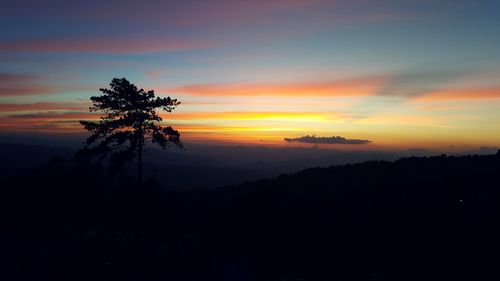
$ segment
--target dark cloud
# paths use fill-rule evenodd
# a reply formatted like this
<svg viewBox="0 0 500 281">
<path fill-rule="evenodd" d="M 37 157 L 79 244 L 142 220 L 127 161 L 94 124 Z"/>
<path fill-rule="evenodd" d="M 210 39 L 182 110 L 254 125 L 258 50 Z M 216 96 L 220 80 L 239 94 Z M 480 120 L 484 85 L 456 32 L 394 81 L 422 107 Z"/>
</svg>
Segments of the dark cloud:
<svg viewBox="0 0 500 281">
<path fill-rule="evenodd" d="M 366 144 L 371 142 L 370 140 L 354 139 L 348 139 L 340 136 L 324 137 L 319 137 L 306 135 L 306 136 L 301 137 L 297 138 L 285 138 L 284 141 L 289 142 L 314 143 L 317 144 Z"/>
</svg>

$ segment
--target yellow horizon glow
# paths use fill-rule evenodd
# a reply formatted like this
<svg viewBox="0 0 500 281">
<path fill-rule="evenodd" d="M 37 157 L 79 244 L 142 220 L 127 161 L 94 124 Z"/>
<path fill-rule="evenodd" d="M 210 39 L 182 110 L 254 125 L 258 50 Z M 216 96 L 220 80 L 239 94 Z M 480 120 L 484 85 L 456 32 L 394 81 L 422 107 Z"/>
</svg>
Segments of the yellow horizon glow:
<svg viewBox="0 0 500 281">
<path fill-rule="evenodd" d="M 406 99 L 375 95 L 382 85 L 379 79 L 359 79 L 346 82 L 327 83 L 292 85 L 276 85 L 258 86 L 237 90 L 237 85 L 187 87 L 189 93 L 177 97 L 183 103 L 171 113 L 160 113 L 165 125 L 173 125 L 186 140 L 203 143 L 206 139 L 215 142 L 279 146 L 313 146 L 318 144 L 292 143 L 283 142 L 284 138 L 314 135 L 321 137 L 341 136 L 347 138 L 372 140 L 370 144 L 356 145 L 319 145 L 329 147 L 351 149 L 378 149 L 423 147 L 427 148 L 457 146 L 498 146 L 500 142 L 500 93 L 495 87 L 474 89 L 465 88 L 434 91 L 420 96 Z M 78 120 L 99 120 L 100 114 L 87 112 L 88 104 L 84 102 L 37 102 L 29 104 L 4 104 L 0 109 L 0 130 L 7 131 L 53 133 L 74 133 L 83 132 Z M 332 96 L 327 95 L 332 89 L 338 90 Z M 233 91 L 242 96 L 230 96 Z M 307 96 L 295 93 L 312 93 Z M 218 96 L 217 90 L 223 91 Z"/>
</svg>

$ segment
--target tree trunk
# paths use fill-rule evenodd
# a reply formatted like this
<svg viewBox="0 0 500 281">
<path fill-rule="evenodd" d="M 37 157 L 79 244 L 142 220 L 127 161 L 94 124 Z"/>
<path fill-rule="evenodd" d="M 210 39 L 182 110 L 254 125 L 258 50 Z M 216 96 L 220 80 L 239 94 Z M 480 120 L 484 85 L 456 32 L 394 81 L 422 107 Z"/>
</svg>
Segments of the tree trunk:
<svg viewBox="0 0 500 281">
<path fill-rule="evenodd" d="M 133 227 L 134 223 L 137 218 L 138 214 L 138 209 L 140 204 L 140 200 L 143 180 L 143 173 L 142 160 L 144 143 L 144 139 L 142 133 L 142 129 L 137 132 L 138 136 L 137 159 L 137 186 L 134 199 L 133 197 L 133 204 L 131 210 L 131 215 L 129 223 L 129 232 L 132 233 L 133 231 Z"/>
<path fill-rule="evenodd" d="M 139 187 L 141 187 L 142 186 L 143 178 L 142 156 L 143 150 L 143 142 L 142 135 L 140 135 L 139 138 L 138 153 L 137 172 L 137 176 Z"/>
</svg>

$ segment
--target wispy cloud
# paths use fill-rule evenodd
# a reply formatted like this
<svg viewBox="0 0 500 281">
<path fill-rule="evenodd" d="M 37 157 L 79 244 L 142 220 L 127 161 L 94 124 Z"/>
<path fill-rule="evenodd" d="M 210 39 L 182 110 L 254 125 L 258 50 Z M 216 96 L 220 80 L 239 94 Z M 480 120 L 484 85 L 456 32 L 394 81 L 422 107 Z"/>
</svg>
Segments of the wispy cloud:
<svg viewBox="0 0 500 281">
<path fill-rule="evenodd" d="M 66 22 L 76 24 L 83 21 L 104 22 L 110 25 L 117 24 L 124 26 L 143 24 L 150 26 L 165 26 L 179 28 L 198 28 L 202 27 L 206 29 L 223 28 L 231 28 L 245 26 L 268 25 L 269 23 L 289 25 L 295 18 L 299 17 L 310 22 L 328 23 L 341 21 L 356 22 L 377 21 L 386 20 L 387 15 L 401 14 L 403 11 L 396 9 L 384 9 L 377 5 L 371 5 L 370 1 L 361 1 L 368 8 L 361 10 L 356 8 L 356 1 L 302 0 L 265 0 L 243 1 L 215 0 L 208 3 L 204 1 L 168 1 L 154 0 L 144 3 L 128 0 L 120 1 L 106 1 L 97 5 L 90 5 L 86 2 L 82 3 L 73 2 L 69 5 L 59 1 L 53 4 L 33 5 L 33 10 L 46 16 L 58 16 L 64 18 Z M 11 4 L 6 10 L 18 9 L 31 16 L 32 11 L 21 10 L 22 6 Z M 59 13 L 62 9 L 66 13 Z"/>
<path fill-rule="evenodd" d="M 418 101 L 435 101 L 458 100 L 475 100 L 500 99 L 500 87 L 489 87 L 485 88 L 461 89 L 446 89 L 438 90 L 430 92 L 425 95 L 417 97 L 415 100 Z"/>
<path fill-rule="evenodd" d="M 421 71 L 413 72 L 403 71 L 389 78 L 384 85 L 378 90 L 377 95 L 384 96 L 390 96 L 408 98 L 416 97 L 427 94 L 430 92 L 435 91 L 444 87 L 448 84 L 460 78 L 465 73 L 459 72 L 450 72 L 444 71 L 440 72 L 434 71 Z"/>
<path fill-rule="evenodd" d="M 14 119 L 40 120 L 65 120 L 69 121 L 74 120 L 99 119 L 100 114 L 84 112 L 70 111 L 66 112 L 41 112 L 21 114 L 17 114 L 9 115 L 9 118 Z"/>
<path fill-rule="evenodd" d="M 91 90 L 95 91 L 97 87 L 76 85 L 72 84 L 63 85 L 57 84 L 48 76 L 28 73 L 11 73 L 5 72 L 0 74 L 0 97 L 30 96 L 53 94 L 68 91 L 86 91 Z"/>
<path fill-rule="evenodd" d="M 0 82 L 1 84 L 8 83 L 22 83 L 29 82 L 35 79 L 39 79 L 41 77 L 40 76 L 32 74 L 22 73 L 14 73 L 2 72 L 4 73 L 0 73 Z"/>
<path fill-rule="evenodd" d="M 306 136 L 295 138 L 284 138 L 284 141 L 289 142 L 311 143 L 316 144 L 352 144 L 357 145 L 370 143 L 371 141 L 370 140 L 356 139 L 348 139 L 340 136 L 324 137 L 317 137 L 313 135 L 312 136 L 306 135 Z"/>
<path fill-rule="evenodd" d="M 45 86 L 36 86 L 28 87 L 30 86 L 26 87 L 0 87 L 0 97 L 11 96 L 22 96 L 35 95 L 50 94 L 55 93 L 60 91 L 61 90 L 55 87 Z"/>
<path fill-rule="evenodd" d="M 422 106 L 418 107 L 419 110 L 424 111 L 430 112 L 437 111 L 453 111 L 462 110 L 466 108 L 464 106 L 452 105 L 429 105 L 427 106 Z"/>
<path fill-rule="evenodd" d="M 209 120 L 234 121 L 269 121 L 292 122 L 320 122 L 325 121 L 337 116 L 337 113 L 327 112 L 328 113 L 320 112 L 264 112 L 259 112 L 178 112 L 174 114 L 162 114 L 161 116 L 166 120 L 200 120 L 198 121 Z"/>
<path fill-rule="evenodd" d="M 0 113 L 5 112 L 9 112 L 32 111 L 40 111 L 61 110 L 67 111 L 76 110 L 82 110 L 87 109 L 89 105 L 86 103 L 73 103 L 51 102 L 37 102 L 33 103 L 0 103 Z"/>
<path fill-rule="evenodd" d="M 195 84 L 174 88 L 157 90 L 161 93 L 180 93 L 198 96 L 302 96 L 306 97 L 311 96 L 369 96 L 375 94 L 376 90 L 384 83 L 385 77 L 379 76 L 374 77 L 366 77 L 337 81 L 303 82 L 297 83 L 239 84 Z"/>
<path fill-rule="evenodd" d="M 81 120 L 98 119 L 98 116 L 82 112 L 73 112 L 39 112 L 31 113 L 15 114 L 0 116 L 0 130 L 7 132 L 28 132 L 35 133 L 33 132 L 43 133 L 45 132 L 50 133 L 65 133 L 80 132 L 82 131 L 81 126 L 77 121 Z"/>
<path fill-rule="evenodd" d="M 57 38 L 40 40 L 36 39 L 17 41 L 0 41 L 0 51 L 7 52 L 34 52 L 57 53 L 93 53 L 116 54 L 133 54 L 154 53 L 175 51 L 190 50 L 208 47 L 210 45 L 199 40 L 182 38 L 167 37 L 160 37 L 129 36 L 127 37 L 105 38 L 98 37 L 65 39 Z"/>
<path fill-rule="evenodd" d="M 38 75 L 23 73 L 0 73 L 0 97 L 7 96 L 31 95 L 42 94 L 46 94 L 51 93 L 55 91 L 55 87 L 42 85 L 41 84 L 42 77 Z"/>
</svg>

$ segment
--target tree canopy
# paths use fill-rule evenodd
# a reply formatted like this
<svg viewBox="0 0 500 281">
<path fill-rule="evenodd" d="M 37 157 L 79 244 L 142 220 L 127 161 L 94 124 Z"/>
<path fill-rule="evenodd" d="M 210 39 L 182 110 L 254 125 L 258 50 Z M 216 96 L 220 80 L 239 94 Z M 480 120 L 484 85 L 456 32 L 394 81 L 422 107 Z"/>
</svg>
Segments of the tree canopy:
<svg viewBox="0 0 500 281">
<path fill-rule="evenodd" d="M 79 121 L 82 126 L 92 134 L 86 140 L 84 148 L 80 150 L 79 155 L 93 158 L 97 157 L 98 161 L 109 160 L 109 167 L 115 170 L 121 168 L 123 164 L 137 156 L 138 181 L 142 183 L 142 156 L 145 143 L 149 141 L 157 144 L 164 149 L 172 144 L 179 147 L 183 146 L 180 140 L 180 134 L 170 126 L 161 126 L 163 119 L 159 114 L 159 110 L 170 112 L 178 106 L 180 102 L 169 97 L 156 97 L 153 90 L 146 91 L 137 87 L 124 78 L 114 78 L 110 84 L 110 88 L 100 88 L 101 95 L 91 97 L 92 106 L 88 109 L 92 112 L 100 112 L 104 114 L 99 121 Z"/>
</svg>

